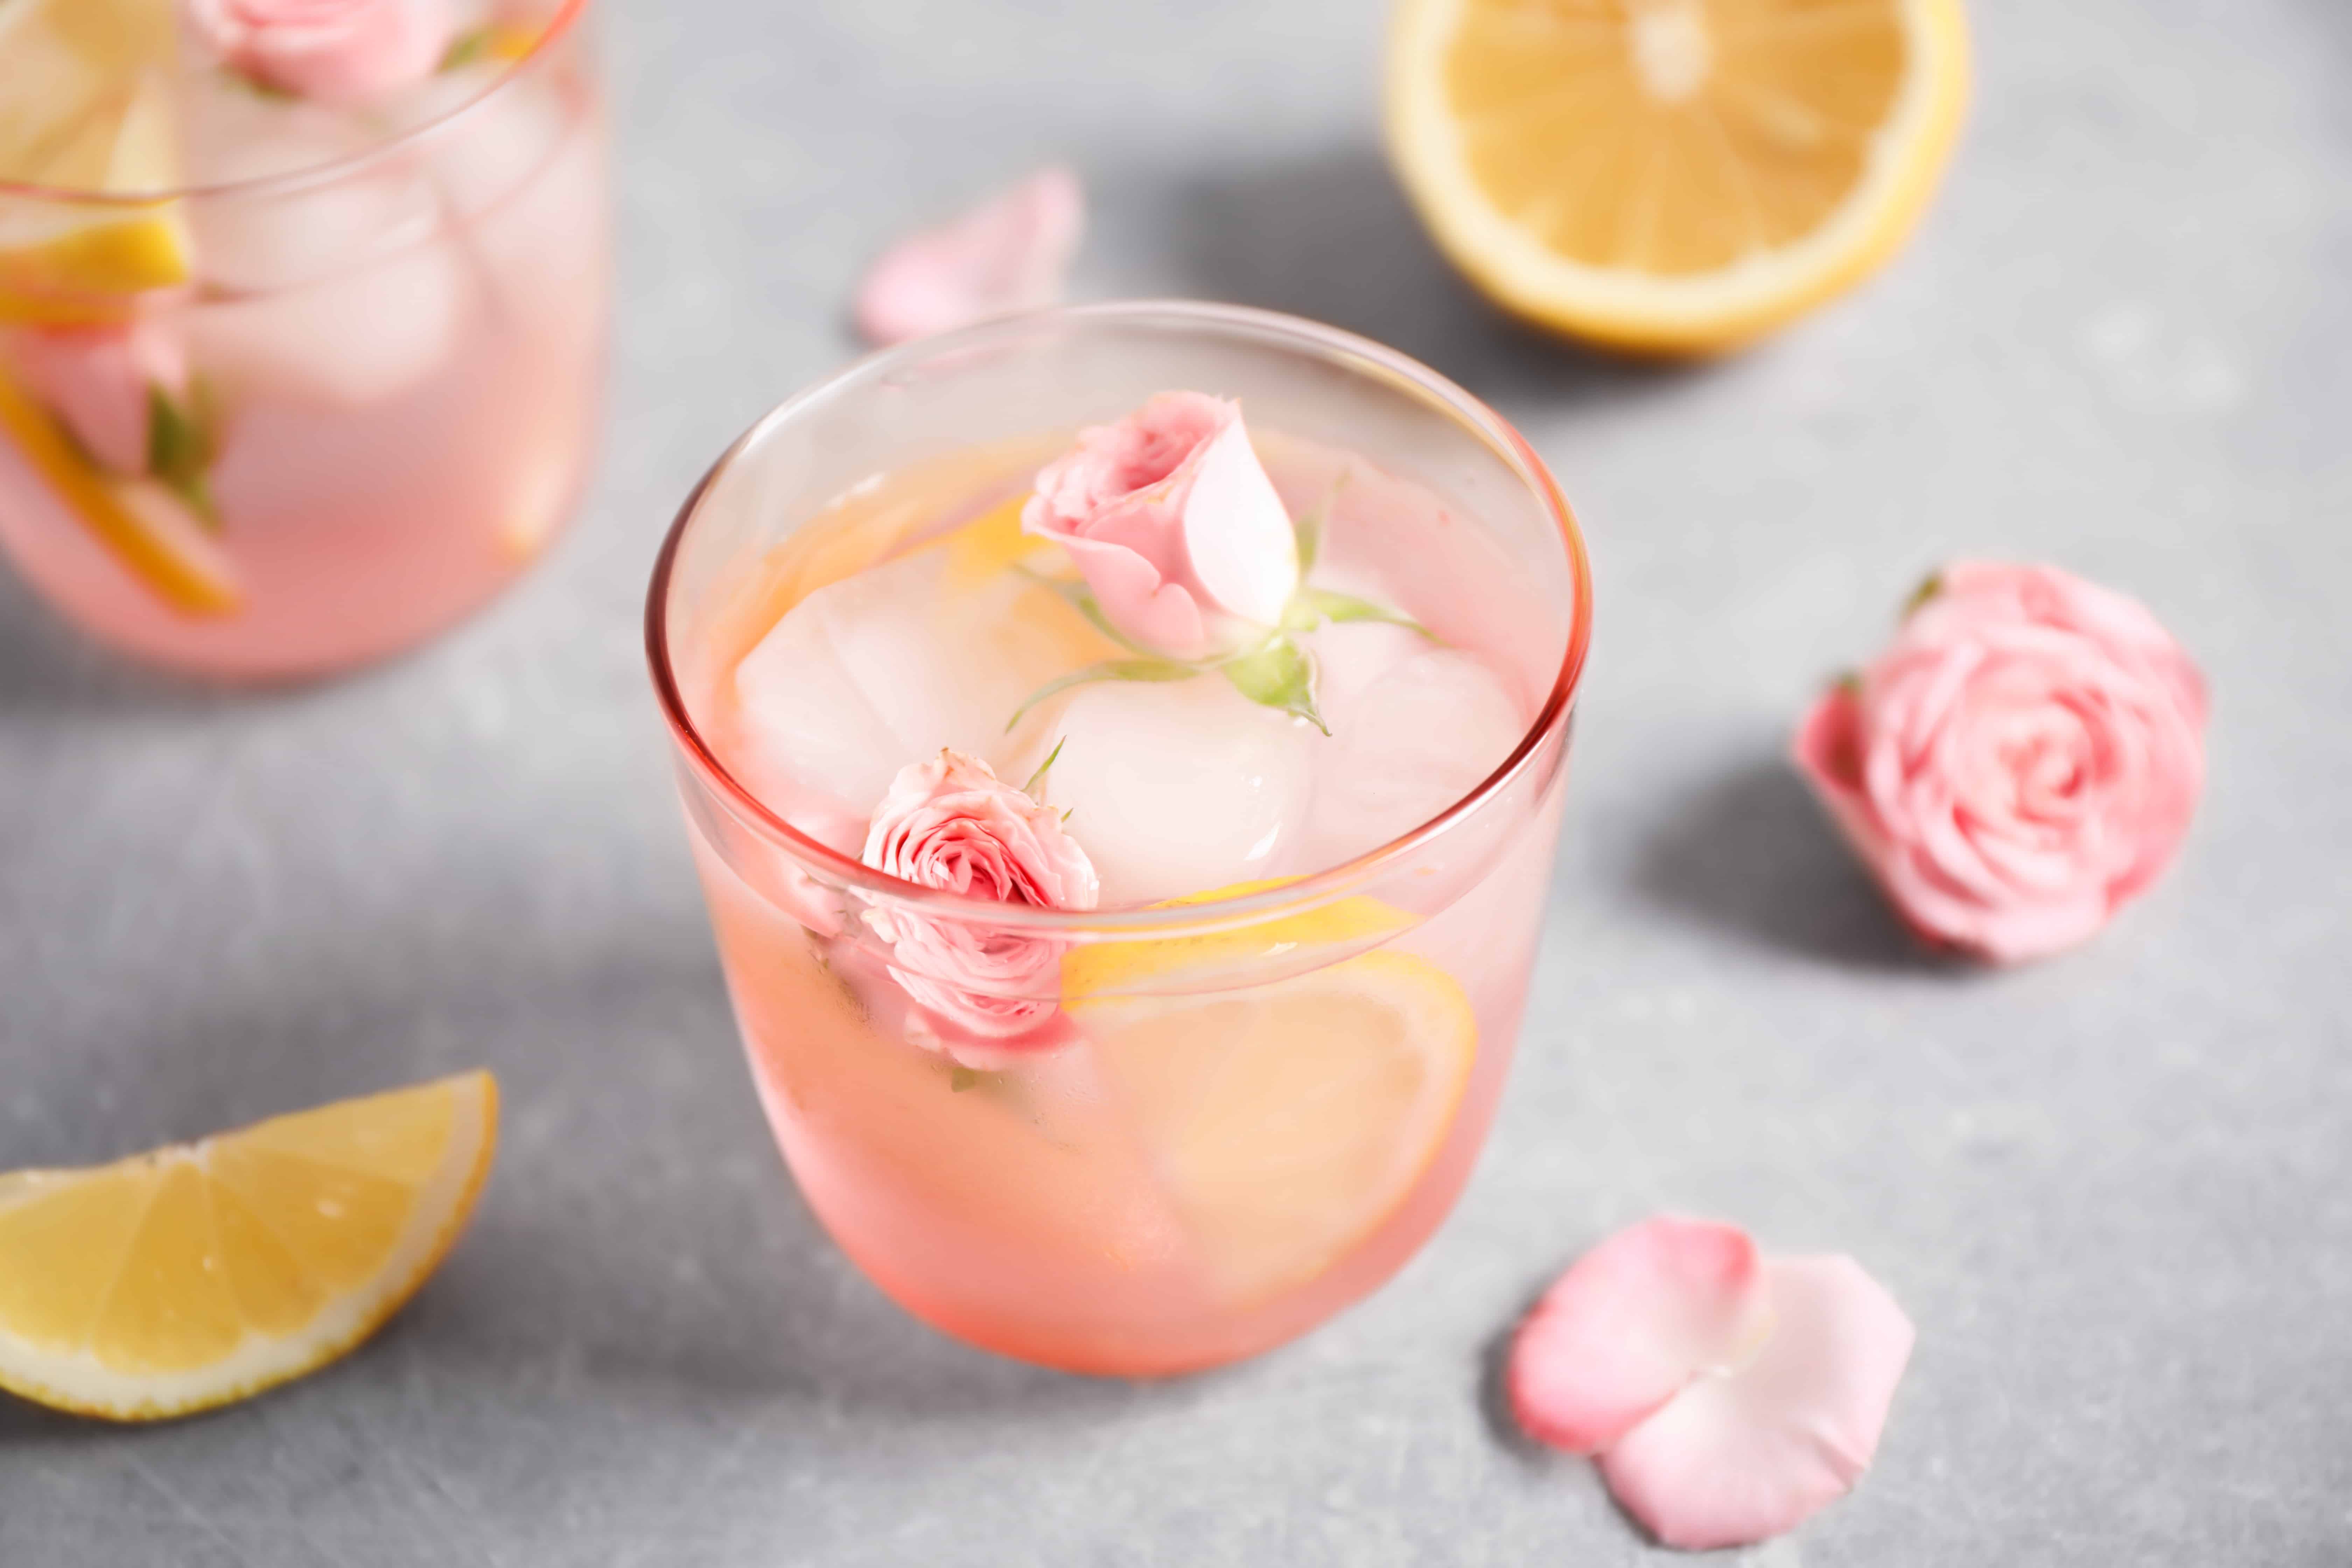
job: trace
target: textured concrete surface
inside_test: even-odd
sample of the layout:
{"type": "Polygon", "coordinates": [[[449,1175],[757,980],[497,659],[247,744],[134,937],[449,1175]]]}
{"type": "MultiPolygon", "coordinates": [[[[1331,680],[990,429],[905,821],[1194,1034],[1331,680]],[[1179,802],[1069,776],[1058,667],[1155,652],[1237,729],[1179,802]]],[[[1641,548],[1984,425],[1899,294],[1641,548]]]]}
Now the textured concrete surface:
{"type": "Polygon", "coordinates": [[[546,569],[488,615],[417,657],[341,684],[254,699],[184,692],[92,655],[0,579],[0,1164],[84,1161],[328,1097],[488,1061],[509,1088],[505,1156],[476,1229],[430,1289],[362,1354],[243,1410],[131,1434],[0,1405],[0,1563],[13,1568],[340,1564],[1633,1563],[1649,1555],[1584,1468],[1499,1437],[1487,1399],[1496,1338],[1533,1288],[1603,1229],[1664,1205],[1738,1217],[1779,1247],[1852,1250],[1909,1306],[1921,1339],[1876,1468],[1855,1495],[1790,1540],[1740,1558],[1756,1568],[2352,1563],[2352,11],[2339,0],[1976,0],[1980,91],[1954,177],[1916,246],[1882,280],[1759,353],[1709,371],[1633,371],[1546,345],[1496,321],[1442,268],[1394,196],[1374,150],[1375,7],[1361,0],[1136,5],[633,0],[606,15],[623,109],[624,280],[617,382],[600,489],[546,569]],[[1215,295],[1315,313],[1423,355],[1522,422],[1585,514],[1602,595],[1570,811],[1532,1021],[1490,1150],[1454,1221],[1393,1286],[1310,1339],[1247,1367],[1163,1387],[1077,1382],[967,1352],[901,1318],[813,1229],[747,1094],[638,658],[638,597],[658,531],[704,463],[760,409],[845,356],[839,308],[861,258],[901,225],[1055,153],[1075,159],[1099,197],[1080,291],[1215,295]],[[2206,663],[2217,695],[2210,798],[2179,872],[2089,951],[2015,974],[1949,968],[1908,949],[1778,761],[1783,730],[1821,678],[1869,648],[1922,571],[1958,551],[2040,555],[2141,594],[2206,663]]]}

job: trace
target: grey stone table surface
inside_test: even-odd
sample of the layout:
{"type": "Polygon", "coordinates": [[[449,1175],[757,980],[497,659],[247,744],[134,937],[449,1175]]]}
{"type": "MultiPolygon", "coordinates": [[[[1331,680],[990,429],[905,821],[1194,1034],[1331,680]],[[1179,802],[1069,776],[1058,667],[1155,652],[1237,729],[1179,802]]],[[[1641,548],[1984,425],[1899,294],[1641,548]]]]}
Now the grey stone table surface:
{"type": "Polygon", "coordinates": [[[1605,1229],[1664,1206],[1738,1218],[1777,1248],[1851,1251],[1909,1307],[1921,1337],[1876,1466],[1853,1498],[1746,1562],[1769,1566],[2352,1563],[2352,7],[2338,0],[1974,0],[1979,94],[1953,175],[1916,243],[1882,279],[1759,351],[1709,369],[1625,368],[1507,326],[1444,268],[1395,195],[1376,149],[1380,7],[1368,0],[1213,0],[1133,5],[982,0],[606,0],[624,195],[616,369],[599,483],[572,534],[508,600],[426,651],[348,680],[271,696],[191,693],[94,654],[0,579],[0,1165],[88,1162],[313,1101],[488,1062],[509,1094],[500,1168],[470,1236],[413,1306],[350,1361],[246,1407],[151,1431],[115,1431],[0,1405],[0,1563],[8,1568],[335,1564],[1628,1563],[1652,1556],[1581,1464],[1507,1441],[1492,1413],[1495,1349],[1531,1289],[1605,1229]],[[1590,529],[1600,606],[1567,826],[1522,1052],[1482,1165],[1449,1225],[1388,1289],[1297,1344],[1224,1373],[1156,1386],[1071,1379],[968,1352],[903,1318],[831,1249],[792,1189],[750,1094],[679,828],[639,651],[638,603],[659,531],[705,463],[760,410],[848,356],[841,304],[863,258],[899,227],[1054,156],[1080,167],[1097,203],[1076,293],[1217,296],[1303,311],[1396,343],[1496,403],[1553,464],[1590,529]],[[1908,946],[1779,760],[1790,721],[1825,675],[1869,650],[1923,571],[1956,552],[2045,557],[2144,596],[2204,663],[2215,690],[2210,795],[2178,871],[2088,950],[2011,973],[1937,963],[1908,946]]]}

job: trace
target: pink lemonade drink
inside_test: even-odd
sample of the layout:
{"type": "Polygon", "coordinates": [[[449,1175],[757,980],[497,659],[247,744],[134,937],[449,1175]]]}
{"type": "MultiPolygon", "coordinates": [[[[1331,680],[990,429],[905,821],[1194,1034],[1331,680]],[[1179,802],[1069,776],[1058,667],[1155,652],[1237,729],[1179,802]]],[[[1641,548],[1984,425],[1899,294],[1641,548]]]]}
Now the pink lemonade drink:
{"type": "Polygon", "coordinates": [[[691,842],[756,1086],[801,1192],[839,1245],[908,1311],[974,1345],[1074,1372],[1170,1374],[1248,1356],[1305,1331],[1389,1278],[1443,1219],[1469,1173],[1500,1093],[1528,986],[1562,799],[1570,715],[1589,632],[1589,579],[1574,523],[1537,458],[1484,406],[1413,363],[1347,334],[1260,311],[1169,303],[1082,308],[1002,321],[878,355],[771,414],[720,460],[680,515],[656,568],[648,607],[649,653],[677,745],[691,842]]]}
{"type": "Polygon", "coordinates": [[[0,0],[0,540],[18,571],[66,617],[107,644],[171,668],[238,679],[327,672],[412,646],[492,597],[543,550],[576,497],[598,409],[607,310],[610,219],[601,89],[580,0],[0,0]],[[365,23],[320,23],[342,11],[365,23]]]}

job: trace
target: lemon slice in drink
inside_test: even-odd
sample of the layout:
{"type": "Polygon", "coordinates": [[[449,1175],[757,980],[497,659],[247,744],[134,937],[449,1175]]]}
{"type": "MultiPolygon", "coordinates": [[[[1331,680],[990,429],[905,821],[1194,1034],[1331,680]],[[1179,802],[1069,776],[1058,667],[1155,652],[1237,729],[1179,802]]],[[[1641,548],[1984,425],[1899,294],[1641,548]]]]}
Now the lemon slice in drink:
{"type": "MultiPolygon", "coordinates": [[[[1230,930],[1181,936],[1082,945],[1073,949],[1064,960],[1063,987],[1066,999],[1074,1003],[1138,990],[1202,990],[1223,983],[1245,984],[1253,968],[1273,961],[1296,964],[1296,955],[1316,950],[1361,946],[1408,927],[1412,919],[1394,906],[1369,896],[1357,896],[1230,930]]],[[[1246,897],[1285,885],[1291,878],[1239,883],[1165,901],[1160,907],[1175,908],[1246,897]]]]}
{"type": "Polygon", "coordinates": [[[59,502],[96,535],[121,564],[165,603],[190,616],[217,616],[236,612],[243,596],[231,562],[213,535],[176,496],[156,481],[107,475],[69,441],[46,412],[0,374],[0,432],[53,490],[59,502]]]}
{"type": "Polygon", "coordinates": [[[1629,350],[1664,353],[1708,353],[1742,343],[1854,283],[1885,261],[1916,222],[1946,163],[1967,98],[1968,52],[1960,0],[1402,0],[1391,30],[1386,114],[1391,153],[1406,188],[1444,250],[1500,304],[1540,324],[1629,350]]]}
{"type": "Polygon", "coordinates": [[[497,1088],[486,1071],[312,1110],[98,1168],[0,1174],[0,1387],[56,1408],[121,1421],[160,1419],[232,1402],[326,1364],[362,1341],[425,1281],[464,1226],[491,1163],[496,1139],[497,1088]]]}
{"type": "MultiPolygon", "coordinates": [[[[1269,984],[1244,984],[1250,963],[1314,945],[1341,949],[1408,924],[1403,913],[1372,898],[1351,899],[1240,932],[1076,950],[1065,965],[1066,1005],[1090,1041],[1108,1084],[1229,1300],[1252,1303],[1317,1277],[1368,1237],[1402,1203],[1445,1141],[1476,1055],[1476,1018],[1458,982],[1423,959],[1397,951],[1372,951],[1269,984]],[[1223,974],[1236,988],[1190,995],[1100,995],[1113,987],[1196,985],[1223,974]]],[[[1255,886],[1200,897],[1237,896],[1255,886]]]]}
{"type": "MultiPolygon", "coordinates": [[[[0,181],[120,199],[171,189],[179,180],[177,148],[160,73],[174,49],[170,0],[0,0],[0,181]]],[[[183,284],[191,270],[187,237],[175,202],[118,200],[83,204],[0,195],[0,323],[89,324],[123,318],[139,292],[183,284]]]]}

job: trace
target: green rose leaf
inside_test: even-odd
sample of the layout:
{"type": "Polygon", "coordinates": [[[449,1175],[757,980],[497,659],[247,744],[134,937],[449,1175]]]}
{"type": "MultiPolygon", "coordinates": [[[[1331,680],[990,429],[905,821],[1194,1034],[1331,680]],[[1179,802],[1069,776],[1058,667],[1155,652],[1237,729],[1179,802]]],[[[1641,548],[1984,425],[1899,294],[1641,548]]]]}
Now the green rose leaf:
{"type": "Polygon", "coordinates": [[[1298,574],[1302,580],[1310,573],[1319,554],[1320,539],[1332,507],[1349,479],[1352,470],[1343,468],[1321,500],[1293,520],[1298,574]]]}
{"type": "Polygon", "coordinates": [[[1066,735],[1058,739],[1049,753],[1023,786],[1023,792],[1034,800],[1042,802],[1041,788],[1045,785],[1049,773],[1066,743],[1066,735]]]}
{"type": "Polygon", "coordinates": [[[1080,685],[1112,680],[1162,682],[1189,679],[1200,672],[1197,666],[1164,659],[1148,658],[1108,660],[1082,668],[1045,684],[1031,694],[1012,715],[1005,727],[1009,732],[1032,708],[1057,693],[1080,685]]]}
{"type": "Polygon", "coordinates": [[[148,426],[147,471],[189,506],[201,521],[217,531],[218,520],[209,489],[207,470],[215,457],[214,420],[207,388],[200,382],[191,386],[184,405],[153,384],[148,389],[148,426]]]}
{"type": "Polygon", "coordinates": [[[1015,569],[1032,581],[1055,594],[1085,617],[1094,627],[1108,638],[1132,652],[1147,658],[1153,657],[1149,650],[1136,644],[1111,623],[1092,593],[1082,583],[1050,576],[1016,565],[1015,569]]]}
{"type": "Polygon", "coordinates": [[[1440,639],[1403,613],[1362,598],[1328,590],[1309,588],[1302,590],[1293,603],[1293,614],[1305,614],[1315,617],[1310,624],[1360,622],[1377,622],[1405,626],[1434,644],[1440,639]]]}
{"type": "Polygon", "coordinates": [[[147,467],[152,475],[168,480],[203,467],[206,459],[206,443],[191,409],[185,410],[161,387],[150,385],[148,396],[149,417],[147,467]]]}
{"type": "Polygon", "coordinates": [[[438,65],[437,70],[446,72],[461,68],[480,58],[488,49],[491,37],[491,29],[486,26],[459,36],[448,47],[438,65]]]}
{"type": "Polygon", "coordinates": [[[1259,648],[1229,660],[1222,668],[1234,687],[1252,701],[1285,711],[1313,723],[1327,735],[1330,734],[1315,704],[1316,669],[1312,657],[1286,634],[1275,637],[1259,648]]]}

